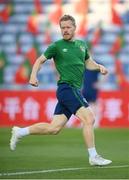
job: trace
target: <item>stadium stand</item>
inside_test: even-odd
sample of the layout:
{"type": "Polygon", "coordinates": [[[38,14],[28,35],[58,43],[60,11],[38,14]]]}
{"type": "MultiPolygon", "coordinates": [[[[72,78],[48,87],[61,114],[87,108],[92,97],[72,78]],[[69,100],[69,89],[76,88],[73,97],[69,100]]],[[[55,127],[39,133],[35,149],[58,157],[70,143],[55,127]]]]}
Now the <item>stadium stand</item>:
{"type": "MultiPolygon", "coordinates": [[[[0,64],[2,64],[0,67],[0,88],[3,89],[14,89],[12,88],[20,89],[24,88],[29,89],[28,83],[28,79],[30,71],[35,59],[45,50],[48,44],[56,40],[61,37],[60,35],[59,28],[57,22],[61,14],[70,14],[71,10],[74,10],[72,14],[77,20],[78,24],[78,28],[81,28],[80,22],[84,16],[88,19],[83,26],[85,29],[84,33],[77,33],[78,38],[82,38],[88,42],[90,51],[91,51],[94,58],[95,59],[106,66],[110,72],[104,83],[100,89],[111,90],[118,88],[116,77],[115,62],[118,58],[122,62],[124,74],[128,81],[129,73],[129,5],[129,1],[124,0],[118,1],[114,5],[112,1],[97,1],[91,0],[87,1],[88,3],[88,7],[82,7],[89,10],[84,13],[82,8],[83,15],[75,10],[75,6],[79,3],[84,3],[85,0],[77,1],[67,0],[63,1],[49,0],[29,0],[27,1],[23,0],[19,0],[5,1],[0,0],[0,64]],[[115,22],[112,17],[112,13],[109,7],[111,5],[119,13],[117,17],[115,15],[115,22]],[[113,47],[115,48],[111,51],[113,47]]],[[[40,89],[52,89],[56,88],[56,73],[52,61],[47,61],[41,70],[39,74],[39,79],[41,83],[40,89]]]]}

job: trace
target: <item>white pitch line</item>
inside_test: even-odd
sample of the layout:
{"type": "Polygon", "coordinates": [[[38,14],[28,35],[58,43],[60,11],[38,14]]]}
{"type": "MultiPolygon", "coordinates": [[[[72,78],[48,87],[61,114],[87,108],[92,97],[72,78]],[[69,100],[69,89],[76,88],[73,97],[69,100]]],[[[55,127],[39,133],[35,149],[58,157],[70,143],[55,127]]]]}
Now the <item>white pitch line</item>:
{"type": "Polygon", "coordinates": [[[129,165],[121,165],[119,166],[101,166],[87,167],[73,168],[69,168],[55,169],[42,170],[32,171],[17,172],[10,172],[0,173],[0,176],[9,176],[24,175],[34,174],[43,173],[47,173],[58,172],[69,171],[84,170],[93,170],[99,168],[109,169],[118,168],[125,168],[129,167],[129,165]]]}

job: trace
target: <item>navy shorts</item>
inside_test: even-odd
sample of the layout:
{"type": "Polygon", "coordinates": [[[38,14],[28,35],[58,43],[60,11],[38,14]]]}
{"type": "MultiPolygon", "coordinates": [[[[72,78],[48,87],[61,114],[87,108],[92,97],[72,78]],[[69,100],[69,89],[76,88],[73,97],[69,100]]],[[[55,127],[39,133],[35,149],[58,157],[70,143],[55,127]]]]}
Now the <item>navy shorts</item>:
{"type": "Polygon", "coordinates": [[[60,83],[58,86],[57,92],[56,96],[57,95],[58,102],[56,106],[54,114],[56,115],[61,114],[65,114],[65,115],[68,119],[70,118],[72,114],[76,114],[77,110],[81,107],[83,106],[86,107],[90,106],[88,104],[88,103],[82,95],[80,90],[66,83],[60,83]]]}

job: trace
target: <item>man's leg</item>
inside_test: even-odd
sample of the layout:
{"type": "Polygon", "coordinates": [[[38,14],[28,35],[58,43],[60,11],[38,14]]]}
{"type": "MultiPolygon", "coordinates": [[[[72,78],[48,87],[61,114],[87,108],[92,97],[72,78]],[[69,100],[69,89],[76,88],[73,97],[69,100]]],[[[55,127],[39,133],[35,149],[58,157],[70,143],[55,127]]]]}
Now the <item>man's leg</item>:
{"type": "Polygon", "coordinates": [[[33,125],[23,128],[15,127],[13,127],[12,132],[12,136],[10,142],[10,148],[11,150],[15,150],[17,142],[19,141],[19,139],[27,135],[55,135],[59,133],[62,128],[63,128],[67,121],[67,117],[63,114],[59,115],[55,115],[54,114],[53,119],[51,123],[37,123],[33,125]]]}
{"type": "Polygon", "coordinates": [[[82,107],[76,112],[76,116],[82,121],[83,125],[83,134],[85,143],[89,149],[90,148],[95,147],[94,137],[94,133],[93,129],[94,121],[95,120],[94,115],[90,108],[91,107],[84,108],[86,107],[82,107]]]}
{"type": "Polygon", "coordinates": [[[54,114],[53,119],[51,123],[38,123],[31,126],[29,126],[29,130],[30,134],[35,134],[40,135],[38,134],[45,135],[51,135],[51,134],[55,135],[59,133],[62,128],[63,128],[67,121],[67,117],[63,114],[61,115],[55,115],[54,114]]]}
{"type": "Polygon", "coordinates": [[[76,116],[82,121],[83,125],[83,134],[85,143],[87,146],[89,154],[89,163],[92,165],[107,165],[111,163],[113,161],[105,159],[101,157],[101,156],[97,154],[95,146],[94,133],[93,127],[95,118],[94,119],[94,115],[93,112],[92,112],[90,107],[84,108],[86,107],[82,107],[76,112],[76,116]]]}

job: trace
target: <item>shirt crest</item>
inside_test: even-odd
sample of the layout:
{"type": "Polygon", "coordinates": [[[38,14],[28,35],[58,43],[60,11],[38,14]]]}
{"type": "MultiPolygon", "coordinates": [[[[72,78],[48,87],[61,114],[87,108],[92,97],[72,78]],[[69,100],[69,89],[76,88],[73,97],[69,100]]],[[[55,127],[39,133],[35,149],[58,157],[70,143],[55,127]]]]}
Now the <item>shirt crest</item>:
{"type": "Polygon", "coordinates": [[[85,47],[84,46],[80,46],[80,50],[84,52],[85,52],[85,47]]]}

